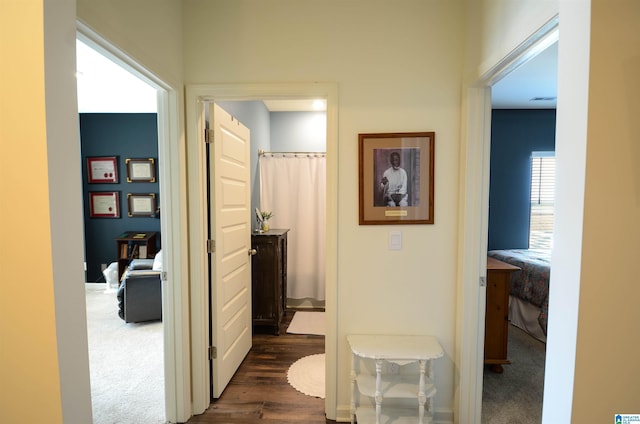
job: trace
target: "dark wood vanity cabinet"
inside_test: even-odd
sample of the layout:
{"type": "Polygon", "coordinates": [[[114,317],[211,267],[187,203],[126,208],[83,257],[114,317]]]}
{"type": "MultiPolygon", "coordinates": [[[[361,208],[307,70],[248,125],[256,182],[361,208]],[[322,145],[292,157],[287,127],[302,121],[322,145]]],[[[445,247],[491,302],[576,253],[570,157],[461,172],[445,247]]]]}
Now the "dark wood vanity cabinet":
{"type": "Polygon", "coordinates": [[[286,309],[287,283],[287,235],[288,229],[271,229],[265,232],[252,234],[252,248],[256,251],[252,258],[252,314],[254,326],[273,326],[275,334],[279,334],[279,325],[286,309]]]}

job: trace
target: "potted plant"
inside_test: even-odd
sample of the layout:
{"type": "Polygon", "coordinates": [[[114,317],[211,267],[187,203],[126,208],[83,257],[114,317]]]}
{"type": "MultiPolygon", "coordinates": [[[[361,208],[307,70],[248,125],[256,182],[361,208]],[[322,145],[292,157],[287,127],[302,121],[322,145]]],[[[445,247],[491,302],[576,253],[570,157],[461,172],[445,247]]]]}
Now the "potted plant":
{"type": "Polygon", "coordinates": [[[273,213],[270,211],[262,211],[260,212],[261,220],[261,229],[265,232],[269,230],[269,219],[273,217],[273,213]]]}

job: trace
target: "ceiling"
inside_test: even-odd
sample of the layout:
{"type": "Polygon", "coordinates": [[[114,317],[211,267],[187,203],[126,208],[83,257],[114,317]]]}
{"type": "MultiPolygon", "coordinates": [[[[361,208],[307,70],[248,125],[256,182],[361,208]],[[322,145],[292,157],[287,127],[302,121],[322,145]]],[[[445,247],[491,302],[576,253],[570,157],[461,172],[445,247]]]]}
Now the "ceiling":
{"type": "MultiPolygon", "coordinates": [[[[77,61],[78,107],[80,113],[118,113],[129,112],[134,113],[157,112],[156,92],[154,88],[80,41],[77,41],[77,61]]],[[[492,87],[492,107],[506,109],[547,109],[556,107],[557,87],[557,54],[558,48],[557,42],[506,76],[492,87]]],[[[269,111],[315,111],[319,110],[313,103],[314,99],[297,99],[293,100],[264,100],[265,104],[269,111]]],[[[326,100],[323,107],[326,109],[326,100]]]]}
{"type": "Polygon", "coordinates": [[[492,87],[492,107],[503,109],[543,109],[556,108],[557,86],[557,65],[558,43],[556,42],[506,76],[492,87]]]}
{"type": "Polygon", "coordinates": [[[76,46],[77,62],[76,66],[78,109],[79,113],[157,113],[157,94],[155,89],[131,73],[77,39],[76,46]]]}

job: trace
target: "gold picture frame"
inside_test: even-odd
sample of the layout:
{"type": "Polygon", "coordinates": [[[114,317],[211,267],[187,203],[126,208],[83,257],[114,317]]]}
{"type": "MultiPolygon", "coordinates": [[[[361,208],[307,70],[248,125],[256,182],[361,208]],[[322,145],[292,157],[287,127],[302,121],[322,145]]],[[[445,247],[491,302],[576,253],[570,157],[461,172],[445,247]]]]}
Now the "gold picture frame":
{"type": "Polygon", "coordinates": [[[156,182],[155,165],[155,158],[126,158],[125,162],[127,169],[127,183],[138,182],[148,182],[152,183],[156,182]]]}
{"type": "Polygon", "coordinates": [[[128,217],[155,217],[157,208],[156,196],[155,193],[127,193],[128,209],[128,217]]]}

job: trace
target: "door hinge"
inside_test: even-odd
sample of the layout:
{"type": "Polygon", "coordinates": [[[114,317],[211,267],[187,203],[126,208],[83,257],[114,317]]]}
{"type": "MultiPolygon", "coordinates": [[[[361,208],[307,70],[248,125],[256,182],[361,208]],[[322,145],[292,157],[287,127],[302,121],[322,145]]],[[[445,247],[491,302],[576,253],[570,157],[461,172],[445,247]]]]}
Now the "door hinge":
{"type": "Polygon", "coordinates": [[[168,279],[168,275],[166,271],[163,271],[161,275],[163,281],[167,281],[168,279]]]}
{"type": "Polygon", "coordinates": [[[207,349],[209,349],[209,359],[212,360],[217,358],[217,347],[213,346],[211,346],[207,349]]]}
{"type": "Polygon", "coordinates": [[[205,135],[204,140],[205,138],[205,143],[213,143],[214,141],[214,130],[210,129],[205,129],[205,135]]]}
{"type": "Polygon", "coordinates": [[[215,245],[215,240],[209,239],[206,242],[206,249],[207,253],[214,253],[215,251],[216,243],[215,245]]]}
{"type": "Polygon", "coordinates": [[[486,277],[484,276],[480,276],[480,287],[486,287],[486,277]]]}

